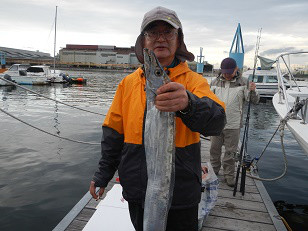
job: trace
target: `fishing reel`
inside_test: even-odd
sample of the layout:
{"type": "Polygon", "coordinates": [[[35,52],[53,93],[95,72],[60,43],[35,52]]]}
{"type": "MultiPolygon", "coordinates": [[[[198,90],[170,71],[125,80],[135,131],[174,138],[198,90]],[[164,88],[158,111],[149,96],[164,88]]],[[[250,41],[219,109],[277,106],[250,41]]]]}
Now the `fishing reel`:
{"type": "Polygon", "coordinates": [[[242,167],[246,169],[246,171],[250,171],[251,164],[253,160],[251,159],[250,155],[246,155],[243,160],[242,167]]]}
{"type": "Polygon", "coordinates": [[[236,151],[234,154],[234,160],[235,162],[239,162],[241,159],[239,151],[236,151]]]}
{"type": "Polygon", "coordinates": [[[251,160],[250,165],[250,171],[251,173],[255,173],[258,172],[258,168],[257,163],[259,161],[259,157],[255,157],[251,160]]]}

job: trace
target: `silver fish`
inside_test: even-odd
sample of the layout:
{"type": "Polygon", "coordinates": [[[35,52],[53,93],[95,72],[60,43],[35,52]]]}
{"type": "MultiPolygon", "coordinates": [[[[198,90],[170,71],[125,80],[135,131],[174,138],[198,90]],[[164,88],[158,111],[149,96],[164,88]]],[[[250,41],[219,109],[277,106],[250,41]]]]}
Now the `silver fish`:
{"type": "Polygon", "coordinates": [[[175,177],[175,112],[160,112],[155,106],[156,89],[170,81],[169,77],[161,66],[153,51],[144,48],[144,65],[146,81],[146,91],[147,107],[144,132],[144,141],[148,178],[147,185],[144,208],[144,216],[143,231],[163,231],[166,229],[168,213],[171,205],[172,200],[175,177]]]}

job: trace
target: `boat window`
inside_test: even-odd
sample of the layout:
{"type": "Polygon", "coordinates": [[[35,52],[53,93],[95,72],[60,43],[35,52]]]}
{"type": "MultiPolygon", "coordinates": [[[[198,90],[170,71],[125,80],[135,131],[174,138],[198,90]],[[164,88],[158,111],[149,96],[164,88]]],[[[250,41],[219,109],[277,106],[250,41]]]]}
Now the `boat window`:
{"type": "Polygon", "coordinates": [[[278,82],[277,77],[278,76],[268,76],[267,79],[267,83],[277,83],[278,82]]]}
{"type": "Polygon", "coordinates": [[[18,70],[18,66],[16,65],[14,65],[10,67],[9,70],[10,71],[17,71],[18,70]]]}
{"type": "Polygon", "coordinates": [[[31,66],[29,65],[20,65],[19,68],[21,70],[25,70],[31,66]]]}
{"type": "Polygon", "coordinates": [[[39,67],[29,67],[27,70],[27,72],[31,72],[35,73],[44,72],[43,68],[39,67]]]}
{"type": "Polygon", "coordinates": [[[264,76],[255,76],[256,79],[257,77],[257,81],[253,81],[259,83],[260,83],[264,82],[263,81],[264,76]]]}
{"type": "MultiPolygon", "coordinates": [[[[263,77],[265,76],[261,76],[255,75],[253,81],[254,82],[258,83],[262,83],[263,81],[263,77]]],[[[252,75],[249,75],[249,79],[251,82],[252,78],[252,75]]]]}

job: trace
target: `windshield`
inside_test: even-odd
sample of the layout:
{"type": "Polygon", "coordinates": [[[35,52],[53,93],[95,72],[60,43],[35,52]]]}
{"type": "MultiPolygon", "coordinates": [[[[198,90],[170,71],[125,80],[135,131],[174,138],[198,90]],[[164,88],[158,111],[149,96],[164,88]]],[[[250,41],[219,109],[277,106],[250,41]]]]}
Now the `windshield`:
{"type": "Polygon", "coordinates": [[[27,72],[31,72],[35,73],[44,72],[44,69],[40,67],[29,67],[27,70],[27,72]]]}
{"type": "Polygon", "coordinates": [[[249,75],[249,81],[251,81],[257,83],[262,83],[263,81],[264,76],[260,75],[255,75],[253,79],[252,81],[252,79],[253,75],[249,75]]]}
{"type": "Polygon", "coordinates": [[[10,67],[9,70],[10,71],[17,71],[18,70],[18,66],[16,65],[14,65],[10,67]]]}
{"type": "Polygon", "coordinates": [[[278,81],[277,76],[268,76],[267,79],[267,83],[277,83],[278,81]]]}
{"type": "Polygon", "coordinates": [[[19,70],[25,70],[31,66],[29,65],[20,65],[19,68],[19,70]]]}

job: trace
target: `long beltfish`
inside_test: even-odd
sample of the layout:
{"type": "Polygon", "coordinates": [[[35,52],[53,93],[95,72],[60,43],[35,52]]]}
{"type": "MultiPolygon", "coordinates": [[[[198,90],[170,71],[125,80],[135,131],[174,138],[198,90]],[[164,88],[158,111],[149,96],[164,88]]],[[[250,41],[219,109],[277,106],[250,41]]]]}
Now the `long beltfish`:
{"type": "Polygon", "coordinates": [[[147,174],[148,178],[147,185],[144,208],[144,218],[143,231],[164,231],[166,228],[168,213],[171,205],[174,185],[175,167],[175,112],[160,112],[155,106],[156,89],[170,81],[169,77],[161,66],[153,51],[144,48],[144,65],[146,81],[146,95],[147,103],[145,124],[144,133],[144,141],[147,169],[147,174]]]}

